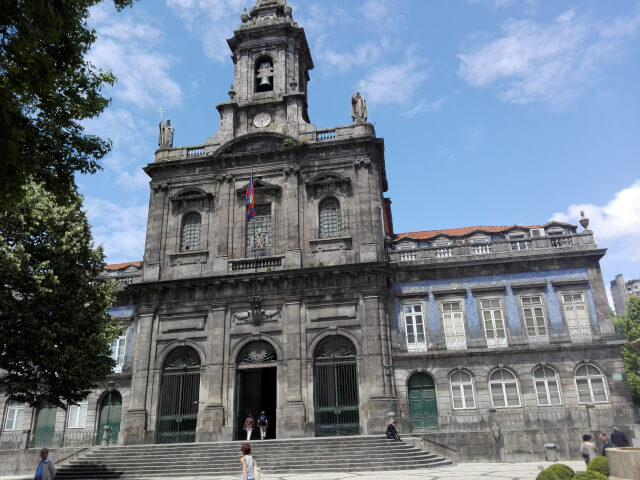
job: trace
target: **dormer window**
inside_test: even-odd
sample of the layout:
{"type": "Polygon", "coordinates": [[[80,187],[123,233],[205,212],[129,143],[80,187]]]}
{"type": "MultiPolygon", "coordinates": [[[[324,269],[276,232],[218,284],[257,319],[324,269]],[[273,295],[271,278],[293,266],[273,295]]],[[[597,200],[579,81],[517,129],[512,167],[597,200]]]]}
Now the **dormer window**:
{"type": "Polygon", "coordinates": [[[490,238],[484,235],[477,235],[470,238],[470,243],[473,244],[477,244],[488,243],[490,238]]]}
{"type": "Polygon", "coordinates": [[[548,236],[554,236],[563,235],[564,233],[565,232],[561,229],[556,229],[558,228],[550,230],[547,233],[548,236]]]}
{"type": "Polygon", "coordinates": [[[264,92],[273,90],[273,85],[274,69],[272,59],[269,57],[261,57],[255,63],[256,92],[264,92]]]}
{"type": "Polygon", "coordinates": [[[448,238],[440,238],[433,241],[432,244],[435,247],[441,247],[448,246],[452,243],[451,242],[448,238]]]}
{"type": "Polygon", "coordinates": [[[404,242],[397,245],[397,250],[412,250],[416,248],[416,247],[415,243],[411,242],[404,242]]]}

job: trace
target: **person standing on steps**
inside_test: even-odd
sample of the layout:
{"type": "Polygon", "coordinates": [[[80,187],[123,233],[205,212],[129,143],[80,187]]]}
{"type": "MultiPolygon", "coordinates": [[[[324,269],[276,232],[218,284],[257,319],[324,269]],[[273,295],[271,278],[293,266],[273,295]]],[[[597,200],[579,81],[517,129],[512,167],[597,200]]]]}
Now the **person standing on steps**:
{"type": "Polygon", "coordinates": [[[43,448],[40,453],[41,459],[36,472],[34,479],[37,480],[53,480],[56,475],[56,469],[54,461],[48,456],[49,452],[47,448],[43,448]]]}
{"type": "Polygon", "coordinates": [[[249,413],[244,423],[244,427],[243,427],[246,432],[247,436],[246,440],[249,441],[251,440],[251,436],[255,423],[254,419],[251,413],[249,413]]]}
{"type": "Polygon", "coordinates": [[[268,420],[266,416],[265,411],[261,411],[261,413],[259,417],[258,418],[258,424],[260,431],[260,439],[263,440],[266,438],[267,431],[268,425],[268,420]]]}
{"type": "Polygon", "coordinates": [[[243,455],[240,460],[242,466],[243,480],[255,480],[254,472],[254,468],[255,464],[253,457],[250,455],[251,451],[251,447],[249,443],[242,443],[241,450],[243,455]]]}

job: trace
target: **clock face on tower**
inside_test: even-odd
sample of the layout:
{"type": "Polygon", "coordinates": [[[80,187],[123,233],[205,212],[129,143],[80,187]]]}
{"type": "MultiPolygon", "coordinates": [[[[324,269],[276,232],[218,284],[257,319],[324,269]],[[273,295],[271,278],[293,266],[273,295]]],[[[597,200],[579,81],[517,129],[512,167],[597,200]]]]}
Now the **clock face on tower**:
{"type": "Polygon", "coordinates": [[[268,126],[271,122],[271,118],[270,114],[265,112],[262,112],[255,115],[253,121],[254,125],[258,128],[263,128],[268,126]]]}

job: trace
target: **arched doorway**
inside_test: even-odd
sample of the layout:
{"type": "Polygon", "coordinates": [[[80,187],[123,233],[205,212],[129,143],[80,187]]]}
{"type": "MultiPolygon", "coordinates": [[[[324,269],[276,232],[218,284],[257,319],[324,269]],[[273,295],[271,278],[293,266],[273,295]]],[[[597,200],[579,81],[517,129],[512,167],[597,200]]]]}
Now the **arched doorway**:
{"type": "Polygon", "coordinates": [[[429,429],[433,429],[438,427],[438,415],[435,385],[433,378],[429,375],[425,373],[416,373],[410,377],[408,384],[409,396],[409,402],[411,422],[413,431],[423,431],[429,429]]]}
{"type": "Polygon", "coordinates": [[[47,402],[43,402],[38,408],[35,423],[33,442],[33,447],[50,447],[54,436],[57,407],[47,402]]]}
{"type": "Polygon", "coordinates": [[[348,435],[355,435],[359,433],[359,404],[356,350],[352,342],[345,337],[336,335],[326,338],[319,343],[314,352],[314,392],[315,432],[317,436],[348,435]]]}
{"type": "Polygon", "coordinates": [[[250,412],[253,416],[256,423],[251,438],[256,441],[260,436],[257,419],[261,412],[264,411],[268,421],[266,439],[276,438],[277,381],[277,353],[271,344],[265,341],[255,341],[249,343],[242,348],[237,357],[236,398],[236,418],[235,439],[246,439],[246,433],[243,428],[245,420],[250,412]]]}
{"type": "Polygon", "coordinates": [[[192,348],[186,346],[177,348],[169,354],[164,363],[162,372],[157,423],[157,443],[170,443],[191,442],[195,441],[195,435],[199,402],[200,366],[200,358],[197,352],[192,348]]]}
{"type": "Polygon", "coordinates": [[[104,397],[100,405],[98,427],[96,433],[96,444],[101,444],[103,439],[104,429],[105,426],[109,426],[109,444],[113,445],[117,443],[118,436],[120,428],[122,405],[122,398],[119,392],[115,391],[109,391],[104,397]]]}

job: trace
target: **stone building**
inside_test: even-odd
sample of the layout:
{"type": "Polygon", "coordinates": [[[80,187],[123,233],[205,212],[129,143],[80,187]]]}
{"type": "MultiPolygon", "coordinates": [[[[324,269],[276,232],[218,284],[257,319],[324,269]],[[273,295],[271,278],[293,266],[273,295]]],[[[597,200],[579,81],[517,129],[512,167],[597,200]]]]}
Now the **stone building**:
{"type": "Polygon", "coordinates": [[[95,442],[108,424],[113,442],[128,444],[240,439],[246,413],[267,412],[269,438],[382,433],[391,417],[397,418],[403,432],[425,435],[426,447],[456,458],[499,459],[540,458],[542,443],[555,442],[563,456],[576,456],[578,434],[621,425],[632,437],[633,412],[612,321],[599,263],[606,250],[597,247],[591,232],[558,221],[536,226],[477,227],[398,234],[393,233],[383,142],[366,119],[366,108],[354,108],[354,123],[322,130],[310,123],[307,110],[307,89],[313,64],[305,35],[284,0],[258,0],[229,41],[235,70],[228,100],[218,105],[220,130],[201,145],[178,147],[163,143],[145,170],[151,179],[144,261],[108,266],[106,273],[119,283],[118,305],[110,311],[123,327],[123,334],[111,345],[117,365],[109,383],[90,393],[85,404],[47,413],[46,406],[34,409],[2,397],[3,431],[0,444],[66,442],[70,432],[95,442]],[[248,219],[246,193],[253,177],[255,215],[248,219]]]}
{"type": "Polygon", "coordinates": [[[610,289],[616,313],[619,316],[625,315],[627,310],[627,304],[629,300],[629,296],[632,295],[640,296],[640,279],[625,280],[623,274],[618,274],[610,283],[610,289]]]}

